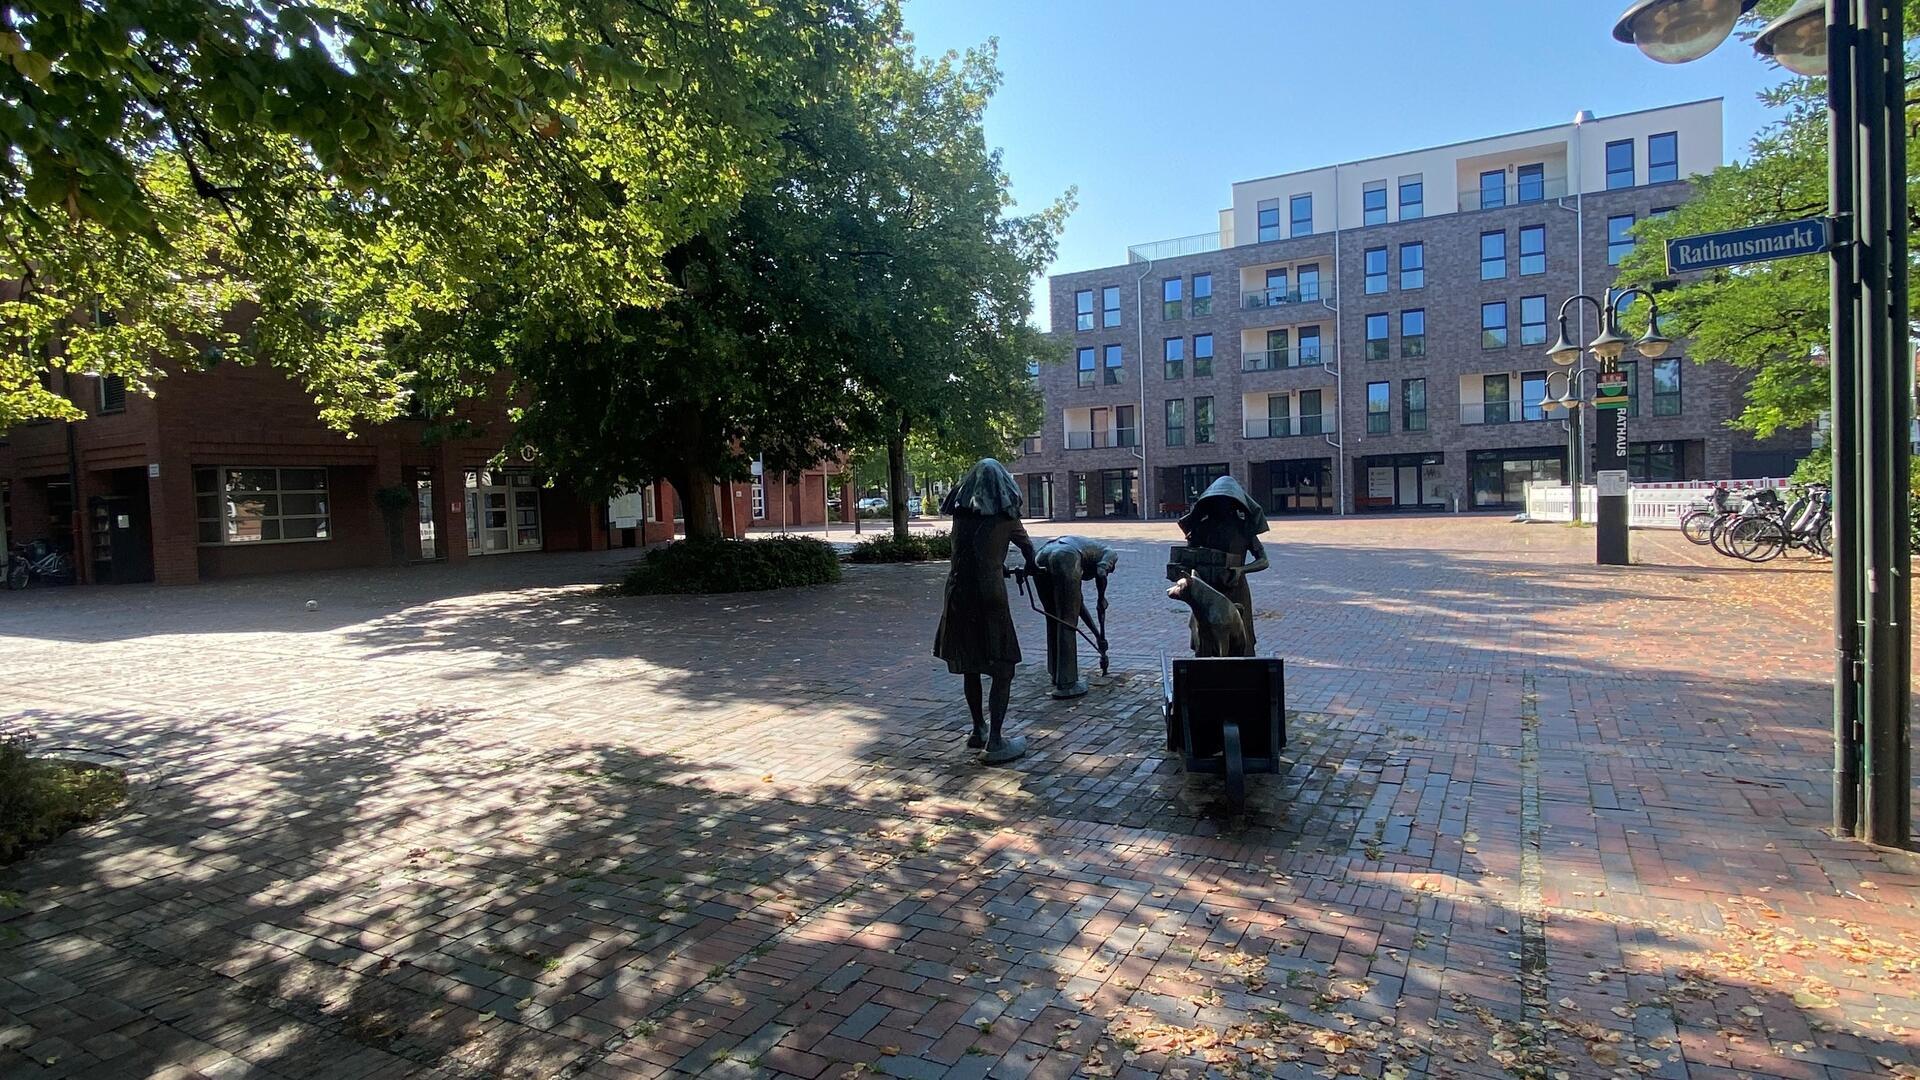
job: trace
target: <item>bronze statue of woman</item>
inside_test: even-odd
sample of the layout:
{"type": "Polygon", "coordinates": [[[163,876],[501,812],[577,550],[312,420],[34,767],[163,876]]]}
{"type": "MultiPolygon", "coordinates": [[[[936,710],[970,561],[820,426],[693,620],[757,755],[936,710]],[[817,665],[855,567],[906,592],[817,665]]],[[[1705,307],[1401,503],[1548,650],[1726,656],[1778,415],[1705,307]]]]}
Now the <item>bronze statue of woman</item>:
{"type": "Polygon", "coordinates": [[[997,764],[1013,761],[1025,753],[1025,737],[1005,738],[1002,731],[1015,667],[1022,657],[1006,591],[1004,562],[1009,543],[1022,551],[1029,574],[1035,569],[1034,548],[1020,521],[1021,496],[1012,475],[996,460],[989,458],[980,460],[944,499],[940,511],[952,517],[952,553],[943,611],[934,643],[934,655],[946,661],[951,672],[965,676],[965,694],[973,722],[968,747],[983,749],[982,763],[997,764]],[[982,676],[991,679],[990,722],[983,715],[982,676]]]}
{"type": "MultiPolygon", "coordinates": [[[[1196,555],[1210,556],[1190,568],[1205,582],[1226,596],[1240,610],[1245,626],[1244,651],[1239,655],[1254,656],[1254,613],[1246,575],[1269,568],[1269,561],[1258,536],[1269,529],[1263,509],[1231,476],[1221,476],[1211,484],[1178,525],[1196,555]]],[[[1198,621],[1193,622],[1193,647],[1198,655],[1202,645],[1198,621]]]]}

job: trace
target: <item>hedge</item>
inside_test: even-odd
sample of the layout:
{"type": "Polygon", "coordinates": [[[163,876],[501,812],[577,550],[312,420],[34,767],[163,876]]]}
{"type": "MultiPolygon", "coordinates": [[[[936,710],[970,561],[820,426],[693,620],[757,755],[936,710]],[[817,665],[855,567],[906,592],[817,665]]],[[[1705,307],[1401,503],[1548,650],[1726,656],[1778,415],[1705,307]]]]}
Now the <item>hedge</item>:
{"type": "Polygon", "coordinates": [[[922,534],[910,534],[903,540],[889,534],[874,537],[855,546],[849,557],[855,563],[876,563],[913,562],[950,559],[952,555],[952,541],[949,532],[937,532],[922,534]]]}
{"type": "Polygon", "coordinates": [[[628,572],[619,589],[626,594],[717,593],[753,591],[822,584],[839,580],[840,566],[834,547],[819,540],[803,537],[785,537],[753,540],[678,541],[649,552],[643,561],[628,572]]]}

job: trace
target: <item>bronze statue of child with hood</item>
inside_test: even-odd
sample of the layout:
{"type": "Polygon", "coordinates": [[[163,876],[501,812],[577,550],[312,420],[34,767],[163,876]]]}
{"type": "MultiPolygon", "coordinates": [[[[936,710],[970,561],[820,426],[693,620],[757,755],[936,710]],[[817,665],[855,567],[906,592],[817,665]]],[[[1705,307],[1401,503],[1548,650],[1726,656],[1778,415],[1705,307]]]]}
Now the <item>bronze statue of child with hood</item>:
{"type": "Polygon", "coordinates": [[[952,553],[942,615],[934,642],[934,655],[946,661],[951,672],[965,676],[965,694],[973,722],[968,747],[984,750],[983,764],[1002,764],[1019,758],[1026,750],[1025,737],[1005,738],[1002,731],[1015,668],[1022,658],[1006,590],[1004,561],[1009,544],[1021,550],[1029,575],[1037,569],[1034,547],[1020,520],[1022,499],[1012,475],[996,460],[989,458],[980,460],[946,496],[940,511],[952,517],[952,553]],[[983,717],[982,676],[991,678],[990,719],[983,717]]]}
{"type": "MultiPolygon", "coordinates": [[[[1169,581],[1177,581],[1189,573],[1226,596],[1239,611],[1245,629],[1242,656],[1255,656],[1253,608],[1246,575],[1268,568],[1270,563],[1258,536],[1270,529],[1263,510],[1232,476],[1221,476],[1210,485],[1188,513],[1177,521],[1188,545],[1173,548],[1167,572],[1169,581]]],[[[1193,649],[1201,654],[1202,637],[1197,618],[1193,623],[1193,649]]]]}

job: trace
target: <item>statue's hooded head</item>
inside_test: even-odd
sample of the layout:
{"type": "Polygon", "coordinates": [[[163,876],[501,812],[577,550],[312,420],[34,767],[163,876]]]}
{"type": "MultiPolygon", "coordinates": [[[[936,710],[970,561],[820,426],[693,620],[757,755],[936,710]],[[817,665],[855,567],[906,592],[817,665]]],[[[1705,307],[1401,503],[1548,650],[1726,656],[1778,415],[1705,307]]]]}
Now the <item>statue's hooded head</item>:
{"type": "Polygon", "coordinates": [[[1006,468],[995,459],[985,458],[976,463],[956,486],[948,493],[941,506],[941,513],[951,516],[963,512],[989,517],[1005,516],[1018,518],[1023,502],[1017,484],[1006,468]]]}
{"type": "Polygon", "coordinates": [[[1267,532],[1269,528],[1263,509],[1231,476],[1222,476],[1215,480],[1196,502],[1190,512],[1177,522],[1183,533],[1189,534],[1203,519],[1213,516],[1235,518],[1241,522],[1249,537],[1267,532]]]}

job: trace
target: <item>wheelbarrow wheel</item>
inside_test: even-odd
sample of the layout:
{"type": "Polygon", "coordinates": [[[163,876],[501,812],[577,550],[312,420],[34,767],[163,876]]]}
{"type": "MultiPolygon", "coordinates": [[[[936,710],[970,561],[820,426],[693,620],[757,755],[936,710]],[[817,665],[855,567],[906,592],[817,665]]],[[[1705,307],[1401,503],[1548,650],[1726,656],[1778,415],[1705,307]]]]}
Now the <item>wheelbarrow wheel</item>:
{"type": "Polygon", "coordinates": [[[1236,722],[1223,723],[1222,732],[1225,784],[1228,801],[1236,809],[1243,807],[1245,800],[1245,771],[1240,731],[1236,722]]]}

